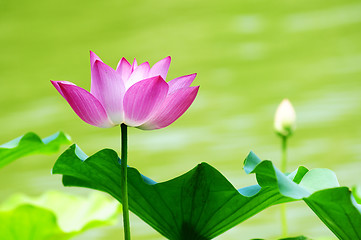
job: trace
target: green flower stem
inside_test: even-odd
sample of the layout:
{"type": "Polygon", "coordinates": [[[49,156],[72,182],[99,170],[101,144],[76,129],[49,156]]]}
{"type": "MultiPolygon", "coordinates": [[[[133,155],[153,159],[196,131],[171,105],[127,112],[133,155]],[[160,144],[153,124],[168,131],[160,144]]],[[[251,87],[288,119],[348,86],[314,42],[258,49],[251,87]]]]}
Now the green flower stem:
{"type": "Polygon", "coordinates": [[[126,240],[130,240],[130,229],[129,214],[128,201],[127,180],[127,125],[123,124],[120,125],[121,131],[121,178],[122,200],[123,216],[124,230],[124,239],[126,240]]]}
{"type": "MultiPolygon", "coordinates": [[[[282,155],[281,170],[284,174],[286,172],[287,164],[287,136],[281,136],[282,138],[282,155]]],[[[287,220],[286,208],[286,204],[281,204],[281,217],[282,231],[282,235],[283,237],[287,237],[288,233],[287,220]]]]}

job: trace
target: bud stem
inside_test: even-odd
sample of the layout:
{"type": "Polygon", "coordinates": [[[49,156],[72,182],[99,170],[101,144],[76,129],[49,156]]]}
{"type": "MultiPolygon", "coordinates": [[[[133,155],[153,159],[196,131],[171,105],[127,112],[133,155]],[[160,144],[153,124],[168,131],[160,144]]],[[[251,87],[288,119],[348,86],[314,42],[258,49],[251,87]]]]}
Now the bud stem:
{"type": "Polygon", "coordinates": [[[287,169],[287,136],[281,136],[282,140],[282,155],[281,170],[284,174],[285,173],[287,169]]]}
{"type": "Polygon", "coordinates": [[[124,239],[126,240],[130,240],[130,226],[129,217],[128,200],[127,179],[127,125],[123,124],[120,125],[121,133],[121,185],[122,201],[123,215],[124,235],[124,239]]]}
{"type": "MultiPolygon", "coordinates": [[[[282,154],[281,171],[284,173],[286,173],[287,165],[287,136],[281,136],[282,140],[282,154]]],[[[287,237],[288,233],[287,221],[286,204],[284,203],[285,204],[281,204],[281,217],[282,231],[282,235],[283,237],[287,237]]]]}

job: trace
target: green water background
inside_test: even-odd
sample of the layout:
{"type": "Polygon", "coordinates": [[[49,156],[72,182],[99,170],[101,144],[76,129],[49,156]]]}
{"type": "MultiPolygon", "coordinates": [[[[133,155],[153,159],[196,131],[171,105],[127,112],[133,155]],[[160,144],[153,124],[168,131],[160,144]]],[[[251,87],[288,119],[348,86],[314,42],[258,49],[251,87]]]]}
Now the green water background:
{"type": "MultiPolygon", "coordinates": [[[[263,159],[270,159],[279,165],[280,155],[280,141],[273,132],[273,117],[276,108],[283,98],[289,98],[297,111],[297,130],[289,143],[289,171],[302,164],[310,168],[329,168],[335,171],[341,184],[351,186],[361,182],[361,2],[354,0],[335,1],[308,0],[302,1],[231,0],[221,1],[170,1],[164,0],[136,1],[24,1],[0,0],[0,71],[1,143],[33,130],[44,137],[60,130],[67,132],[80,147],[89,155],[103,148],[119,149],[119,128],[99,129],[83,123],[48,81],[65,79],[89,90],[90,83],[89,50],[95,51],[108,65],[114,67],[122,56],[130,60],[136,57],[139,62],[148,61],[152,64],[170,54],[172,61],[167,80],[186,74],[199,73],[193,85],[201,85],[198,97],[186,114],[168,128],[155,131],[129,130],[129,164],[156,181],[162,181],[182,174],[204,160],[216,167],[238,188],[255,183],[254,177],[245,175],[242,169],[242,161],[249,151],[253,150],[263,159]]],[[[57,155],[24,158],[0,170],[0,201],[17,192],[36,195],[51,189],[87,195],[88,190],[62,187],[60,176],[51,176],[50,171],[57,155]]],[[[222,235],[218,239],[274,238],[280,235],[279,207],[272,207],[222,235]]],[[[304,234],[317,238],[334,236],[303,203],[291,203],[288,216],[291,235],[304,234]]],[[[75,240],[121,239],[121,229],[120,225],[89,231],[75,240]]],[[[133,239],[155,240],[164,238],[132,215],[133,239]]]]}

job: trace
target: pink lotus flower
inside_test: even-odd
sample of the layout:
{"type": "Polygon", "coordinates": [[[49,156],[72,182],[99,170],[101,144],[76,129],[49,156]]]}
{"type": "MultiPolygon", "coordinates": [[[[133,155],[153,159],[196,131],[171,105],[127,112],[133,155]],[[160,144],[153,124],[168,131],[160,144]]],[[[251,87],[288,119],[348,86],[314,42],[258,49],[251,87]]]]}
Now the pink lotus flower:
{"type": "Polygon", "coordinates": [[[123,123],[130,126],[148,130],[164,128],[172,123],[182,115],[187,110],[194,100],[198,92],[199,86],[191,87],[190,86],[197,74],[192,74],[176,78],[168,82],[165,81],[170,64],[171,58],[167,57],[159,61],[152,68],[147,61],[138,66],[135,58],[132,65],[123,57],[115,70],[107,65],[94,53],[90,51],[91,75],[91,88],[90,92],[83,89],[70,82],[64,81],[51,81],[54,86],[67,101],[78,116],[87,123],[98,127],[109,128],[123,123]]]}

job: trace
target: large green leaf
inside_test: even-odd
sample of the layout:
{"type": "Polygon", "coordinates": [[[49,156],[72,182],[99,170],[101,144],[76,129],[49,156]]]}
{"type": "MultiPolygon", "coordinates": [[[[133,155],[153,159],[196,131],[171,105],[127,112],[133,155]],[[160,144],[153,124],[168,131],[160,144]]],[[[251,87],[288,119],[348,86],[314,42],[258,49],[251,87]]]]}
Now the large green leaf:
{"type": "Polygon", "coordinates": [[[316,192],[309,197],[303,199],[307,204],[325,224],[339,239],[346,240],[361,240],[361,206],[354,201],[350,190],[346,187],[336,188],[328,189],[316,192]]]}
{"type": "Polygon", "coordinates": [[[34,133],[30,132],[22,136],[4,144],[0,145],[0,168],[6,165],[19,158],[32,154],[46,154],[53,153],[58,151],[61,145],[66,144],[70,144],[70,138],[62,132],[58,132],[46,138],[42,139],[34,133]]]}
{"type": "Polygon", "coordinates": [[[24,195],[16,195],[12,197],[0,206],[0,239],[5,240],[65,240],[90,228],[105,225],[113,224],[116,220],[118,209],[118,204],[115,200],[111,200],[99,194],[92,194],[89,198],[67,195],[63,193],[55,192],[49,192],[38,198],[31,198],[24,195]]]}
{"type": "MultiPolygon", "coordinates": [[[[293,180],[300,182],[307,174],[308,170],[302,167],[288,177],[278,171],[270,161],[260,161],[252,152],[245,162],[245,171],[256,173],[259,185],[252,186],[236,190],[222,174],[206,163],[203,163],[181,176],[165,182],[157,183],[139,173],[136,169],[128,167],[128,181],[129,201],[130,209],[142,219],[167,238],[177,240],[211,239],[222,233],[266,208],[274,204],[296,200],[288,196],[297,196],[301,198],[311,194],[307,187],[297,185],[293,180]]],[[[53,173],[63,174],[63,185],[68,186],[77,186],[91,188],[106,192],[121,202],[120,175],[120,168],[119,159],[115,151],[108,149],[102,150],[88,158],[77,146],[73,145],[59,157],[53,168],[53,173]]],[[[324,184],[325,180],[321,180],[320,185],[324,184]]]]}

